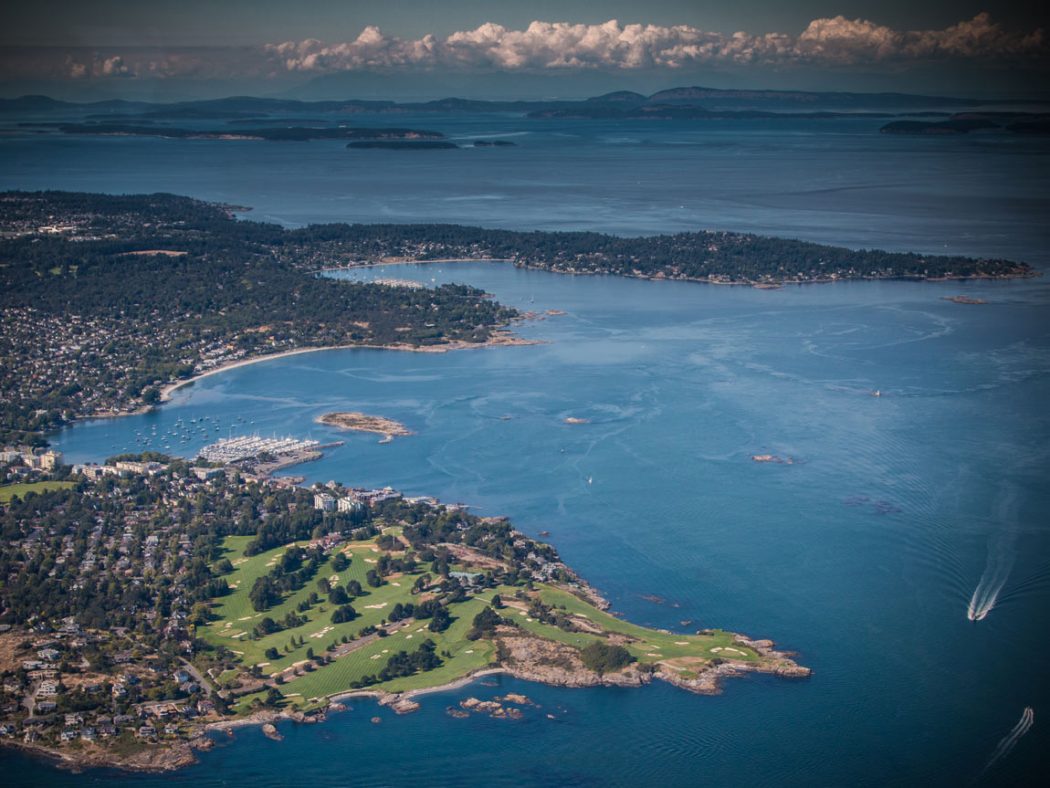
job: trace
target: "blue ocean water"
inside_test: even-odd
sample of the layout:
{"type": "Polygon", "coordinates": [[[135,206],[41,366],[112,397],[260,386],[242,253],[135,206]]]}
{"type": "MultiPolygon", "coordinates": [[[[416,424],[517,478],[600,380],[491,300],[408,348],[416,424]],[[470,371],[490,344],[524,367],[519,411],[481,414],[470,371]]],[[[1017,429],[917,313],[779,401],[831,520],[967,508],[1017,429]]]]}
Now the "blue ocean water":
{"type": "MultiPolygon", "coordinates": [[[[464,501],[485,514],[506,514],[531,535],[547,529],[560,554],[633,621],[683,631],[712,625],[775,640],[816,672],[803,683],[756,676],[729,682],[719,697],[697,697],[660,684],[637,690],[560,690],[503,678],[424,698],[421,712],[399,719],[366,701],[318,726],[284,726],[280,744],[250,728],[175,776],[69,775],[5,750],[0,760],[14,784],[372,784],[693,785],[957,784],[975,780],[1027,705],[1035,709],[1036,725],[984,778],[1021,782],[1047,769],[1045,630],[1050,604],[1048,452],[1050,377],[1050,287],[1044,281],[924,284],[875,282],[760,290],[543,273],[500,264],[458,263],[382,268],[381,275],[476,284],[522,310],[564,310],[518,328],[541,345],[435,354],[356,350],[313,353],[247,366],[199,381],[153,415],[81,424],[54,439],[72,462],[134,449],[136,432],[165,432],[178,418],[218,418],[213,432],[172,450],[189,455],[213,438],[248,431],[329,438],[313,418],[332,409],[357,409],[402,420],[417,434],[384,446],[360,434],[294,473],[464,501]],[[448,718],[444,708],[471,694],[485,698],[515,689],[541,704],[521,721],[448,718]],[[978,601],[995,600],[986,618],[970,622],[966,612],[978,590],[978,601]],[[988,300],[976,307],[942,300],[958,292],[988,300]],[[754,464],[751,454],[793,457],[793,464],[754,464]]],[[[995,137],[937,141],[882,138],[857,122],[810,123],[794,131],[754,124],[708,130],[651,124],[640,131],[596,124],[543,127],[517,119],[429,118],[427,125],[473,137],[525,128],[519,149],[440,152],[458,156],[522,156],[476,166],[491,173],[491,194],[479,171],[425,154],[385,152],[337,175],[347,152],[312,143],[300,146],[15,136],[0,143],[0,185],[134,191],[164,189],[252,205],[256,213],[289,223],[337,219],[374,220],[395,205],[391,220],[453,220],[507,226],[575,226],[635,233],[695,226],[754,229],[855,245],[1000,254],[1045,265],[1046,143],[995,137]]]]}

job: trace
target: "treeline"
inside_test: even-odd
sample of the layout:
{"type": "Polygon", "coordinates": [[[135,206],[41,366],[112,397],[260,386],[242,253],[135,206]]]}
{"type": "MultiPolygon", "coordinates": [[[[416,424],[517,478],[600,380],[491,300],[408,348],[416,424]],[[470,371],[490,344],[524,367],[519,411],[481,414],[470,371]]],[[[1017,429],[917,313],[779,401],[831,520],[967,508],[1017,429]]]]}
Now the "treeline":
{"type": "MultiPolygon", "coordinates": [[[[209,602],[230,592],[223,573],[233,568],[222,557],[221,544],[228,535],[254,535],[264,517],[272,519],[290,509],[311,510],[312,496],[304,490],[264,488],[253,485],[239,486],[231,496],[228,485],[194,484],[172,505],[165,502],[186,466],[174,463],[169,473],[151,477],[108,477],[70,489],[41,492],[23,499],[16,498],[0,509],[0,537],[7,546],[0,554],[0,623],[23,624],[33,620],[55,620],[70,616],[86,627],[102,628],[127,627],[159,642],[161,623],[180,612],[188,623],[206,620],[209,602]],[[150,536],[158,538],[152,549],[147,541],[150,536]],[[155,610],[156,620],[145,614],[155,610]]],[[[313,566],[316,556],[306,553],[297,568],[293,559],[280,582],[303,579],[299,573],[313,566]]]]}
{"type": "Polygon", "coordinates": [[[425,346],[457,341],[483,343],[519,313],[492,300],[478,289],[457,285],[418,289],[337,281],[306,272],[319,264],[323,251],[289,242],[290,232],[278,226],[234,220],[231,208],[169,195],[116,196],[53,192],[33,193],[0,193],[0,308],[7,311],[0,342],[0,440],[32,439],[32,433],[54,429],[76,417],[104,410],[127,410],[158,401],[160,385],[191,376],[208,352],[240,357],[301,347],[355,344],[425,346]]]}
{"type": "Polygon", "coordinates": [[[426,639],[414,652],[400,651],[390,657],[385,665],[378,674],[370,674],[350,683],[350,687],[356,689],[392,680],[396,678],[410,676],[420,672],[429,671],[441,666],[443,662],[436,652],[436,645],[432,640],[426,639]]]}
{"type": "Polygon", "coordinates": [[[316,547],[309,550],[293,546],[284,552],[269,573],[256,579],[249,593],[249,599],[257,612],[263,611],[280,602],[284,595],[302,589],[327,561],[323,548],[316,547]]]}
{"type": "Polygon", "coordinates": [[[1030,275],[1033,271],[1027,264],[1002,260],[851,249],[796,240],[741,233],[703,231],[630,238],[591,232],[523,232],[454,225],[357,225],[333,224],[312,226],[290,232],[289,240],[305,245],[325,243],[347,255],[368,259],[393,256],[424,260],[454,257],[509,259],[521,265],[559,271],[751,282],[823,281],[828,279],[891,278],[993,277],[1030,275]]]}
{"type": "Polygon", "coordinates": [[[226,139],[232,137],[274,141],[307,141],[316,139],[397,141],[428,140],[441,140],[445,136],[439,132],[404,128],[336,127],[301,126],[240,128],[234,131],[226,130],[206,130],[125,123],[87,123],[63,124],[56,127],[61,133],[83,135],[122,135],[188,139],[226,139]]]}

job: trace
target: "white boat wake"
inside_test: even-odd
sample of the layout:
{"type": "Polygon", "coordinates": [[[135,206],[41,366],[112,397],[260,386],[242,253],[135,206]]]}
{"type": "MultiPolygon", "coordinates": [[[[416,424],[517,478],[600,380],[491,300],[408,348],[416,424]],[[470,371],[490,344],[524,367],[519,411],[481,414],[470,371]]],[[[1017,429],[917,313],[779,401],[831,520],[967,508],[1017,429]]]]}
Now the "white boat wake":
{"type": "Polygon", "coordinates": [[[1009,755],[1019,739],[1027,733],[1034,723],[1034,711],[1032,707],[1026,707],[1023,712],[1019,721],[1004,738],[1000,741],[985,767],[982,774],[990,769],[1000,760],[1009,755]]]}
{"type": "MultiPolygon", "coordinates": [[[[990,536],[988,555],[985,569],[972,595],[967,608],[967,619],[976,622],[985,619],[998,603],[1000,595],[1009,577],[1014,561],[1014,533],[1008,527],[990,536]]],[[[999,519],[1001,523],[1013,522],[1011,515],[1015,507],[1016,491],[1011,484],[999,507],[999,519]]]]}
{"type": "Polygon", "coordinates": [[[994,608],[999,600],[999,596],[1007,581],[1013,561],[1011,555],[1005,555],[1002,550],[989,553],[988,564],[969,602],[967,609],[967,619],[975,622],[983,620],[994,608]]]}

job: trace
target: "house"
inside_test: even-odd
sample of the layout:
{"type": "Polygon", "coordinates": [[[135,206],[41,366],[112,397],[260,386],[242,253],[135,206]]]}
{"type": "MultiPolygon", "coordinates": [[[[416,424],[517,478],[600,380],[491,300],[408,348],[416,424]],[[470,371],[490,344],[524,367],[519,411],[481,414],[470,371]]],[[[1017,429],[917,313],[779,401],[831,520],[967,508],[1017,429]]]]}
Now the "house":
{"type": "Polygon", "coordinates": [[[225,471],[224,468],[215,468],[195,466],[190,468],[190,472],[200,481],[206,481],[221,475],[224,475],[225,471]]]}
{"type": "Polygon", "coordinates": [[[174,672],[173,677],[176,683],[181,685],[192,681],[192,675],[182,668],[174,672]]]}
{"type": "Polygon", "coordinates": [[[68,729],[64,729],[60,735],[60,740],[63,742],[68,742],[73,741],[78,737],[78,732],[74,729],[68,729]]]}
{"type": "Polygon", "coordinates": [[[57,710],[57,703],[52,701],[44,701],[35,703],[35,709],[38,714],[47,714],[52,713],[57,710]]]}
{"type": "Polygon", "coordinates": [[[151,725],[141,725],[135,734],[140,738],[151,738],[156,737],[157,733],[156,728],[151,725]]]}

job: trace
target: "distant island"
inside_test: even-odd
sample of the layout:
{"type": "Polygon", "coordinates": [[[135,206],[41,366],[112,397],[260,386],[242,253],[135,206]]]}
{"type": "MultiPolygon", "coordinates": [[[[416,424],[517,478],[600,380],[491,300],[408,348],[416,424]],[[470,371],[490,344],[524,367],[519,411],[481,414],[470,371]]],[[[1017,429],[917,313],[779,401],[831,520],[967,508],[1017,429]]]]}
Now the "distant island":
{"type": "Polygon", "coordinates": [[[887,134],[916,135],[956,135],[979,131],[1002,130],[1019,134],[1050,134],[1050,114],[1042,113],[1012,112],[967,112],[953,114],[943,120],[899,120],[891,122],[881,127],[880,132],[887,134]]]}
{"type": "Polygon", "coordinates": [[[530,115],[534,117],[699,120],[767,112],[769,117],[832,117],[846,114],[869,113],[895,114],[921,110],[951,110],[1025,105],[1045,106],[1045,100],[999,99],[893,93],[752,89],[721,89],[704,86],[680,86],[645,94],[622,89],[584,99],[510,100],[485,100],[451,97],[426,101],[406,101],[349,99],[317,101],[243,96],[167,103],[107,100],[83,103],[62,101],[37,94],[0,100],[0,113],[86,113],[86,119],[115,122],[227,120],[248,123],[298,115],[313,121],[327,114],[341,119],[353,114],[492,113],[530,115]]]}
{"type": "Polygon", "coordinates": [[[458,149],[458,145],[452,142],[444,140],[411,140],[407,139],[393,140],[382,140],[376,139],[355,141],[348,143],[346,147],[352,149],[380,149],[403,150],[435,150],[458,149]]]}
{"type": "MultiPolygon", "coordinates": [[[[14,701],[0,710],[0,746],[14,746],[73,768],[108,766],[141,771],[166,771],[194,763],[196,751],[214,747],[209,733],[256,723],[269,738],[281,738],[273,723],[283,718],[313,724],[342,709],[346,697],[371,697],[401,714],[419,709],[419,696],[495,672],[556,686],[643,686],[657,679],[701,695],[717,693],[725,679],[755,672],[802,679],[811,673],[771,642],[716,629],[674,632],[637,626],[607,612],[608,603],[545,544],[518,531],[503,517],[481,517],[429,498],[407,498],[395,490],[350,488],[334,482],[305,489],[249,473],[237,465],[197,465],[159,454],[114,457],[105,463],[54,468],[67,481],[20,490],[0,507],[6,545],[0,565],[0,680],[14,701]],[[169,502],[172,494],[191,504],[173,518],[169,502]],[[40,523],[45,522],[51,538],[40,539],[40,523]]],[[[515,719],[530,700],[511,693],[491,702],[467,699],[447,712],[453,718],[479,714],[515,719]]]]}
{"type": "Polygon", "coordinates": [[[119,136],[146,136],[185,139],[293,141],[306,141],[318,139],[353,140],[363,146],[381,147],[385,145],[427,145],[441,147],[458,147],[452,143],[440,143],[445,136],[439,132],[398,128],[376,128],[360,127],[356,128],[317,126],[294,126],[263,128],[246,128],[235,131],[213,131],[188,129],[156,125],[136,125],[116,123],[57,124],[57,130],[66,134],[119,136]]]}
{"type": "Polygon", "coordinates": [[[412,435],[412,433],[405,425],[392,419],[378,416],[373,416],[358,412],[334,412],[321,415],[315,420],[319,423],[329,426],[333,426],[343,430],[372,433],[382,435],[384,439],[391,440],[395,437],[412,435]]]}

